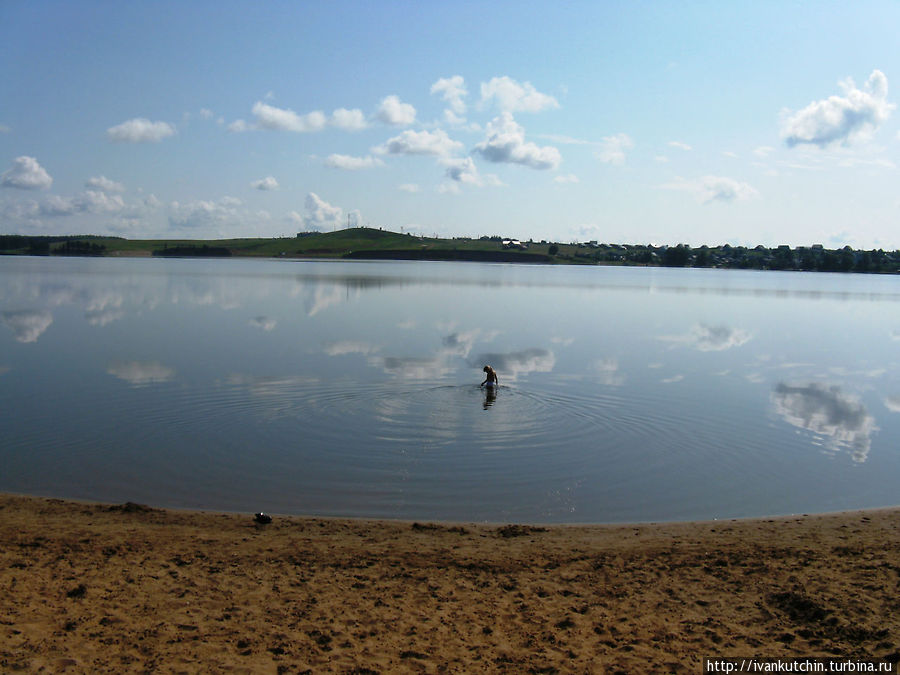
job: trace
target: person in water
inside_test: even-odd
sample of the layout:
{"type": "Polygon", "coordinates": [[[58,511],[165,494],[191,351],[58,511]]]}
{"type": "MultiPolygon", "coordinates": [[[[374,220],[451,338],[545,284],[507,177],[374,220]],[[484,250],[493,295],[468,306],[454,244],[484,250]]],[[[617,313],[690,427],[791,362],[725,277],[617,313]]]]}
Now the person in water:
{"type": "Polygon", "coordinates": [[[482,371],[486,373],[485,380],[481,384],[482,387],[486,385],[490,388],[497,387],[499,386],[499,382],[497,374],[495,370],[489,365],[485,365],[482,371]]]}

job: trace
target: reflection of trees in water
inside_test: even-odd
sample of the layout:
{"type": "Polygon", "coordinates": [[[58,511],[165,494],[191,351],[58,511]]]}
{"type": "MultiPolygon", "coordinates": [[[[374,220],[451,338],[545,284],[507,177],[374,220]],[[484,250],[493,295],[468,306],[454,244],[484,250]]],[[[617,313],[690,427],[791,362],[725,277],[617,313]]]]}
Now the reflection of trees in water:
{"type": "Polygon", "coordinates": [[[878,430],[874,419],[863,405],[854,396],[842,392],[839,386],[829,386],[819,383],[811,383],[804,385],[791,385],[781,382],[775,388],[772,396],[776,411],[790,424],[808,430],[821,437],[832,450],[848,449],[854,462],[865,462],[870,449],[872,433],[878,430]]]}

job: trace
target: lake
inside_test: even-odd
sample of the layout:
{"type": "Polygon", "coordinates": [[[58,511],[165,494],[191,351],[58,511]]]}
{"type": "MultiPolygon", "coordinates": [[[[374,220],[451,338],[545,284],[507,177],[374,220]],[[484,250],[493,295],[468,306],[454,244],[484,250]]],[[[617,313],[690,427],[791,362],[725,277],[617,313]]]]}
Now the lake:
{"type": "Polygon", "coordinates": [[[166,507],[380,518],[571,523],[707,519],[817,512],[896,505],[900,463],[900,277],[683,269],[505,265],[477,263],[115,259],[0,257],[0,491],[112,502],[136,501],[166,507]],[[479,388],[484,363],[496,367],[502,385],[495,396],[479,388]]]}

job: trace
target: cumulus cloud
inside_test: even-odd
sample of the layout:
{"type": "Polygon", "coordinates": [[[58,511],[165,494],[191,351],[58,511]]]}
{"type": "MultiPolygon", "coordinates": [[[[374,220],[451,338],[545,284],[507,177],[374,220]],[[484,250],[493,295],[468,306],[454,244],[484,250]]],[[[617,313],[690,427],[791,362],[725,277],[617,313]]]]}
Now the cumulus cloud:
{"type": "Polygon", "coordinates": [[[414,123],[416,118],[416,110],[412,105],[404,103],[395,95],[391,95],[384,98],[379,105],[375,115],[382,123],[399,126],[406,126],[414,123]]]}
{"type": "Polygon", "coordinates": [[[342,208],[330,204],[321,199],[317,194],[310,192],[307,196],[305,202],[306,214],[303,218],[303,225],[309,230],[324,230],[339,225],[343,217],[343,212],[342,208]]]}
{"type": "Polygon", "coordinates": [[[576,184],[580,182],[578,176],[574,174],[567,174],[565,175],[561,175],[554,177],[553,182],[560,184],[576,184]]]}
{"type": "Polygon", "coordinates": [[[485,141],[475,146],[473,151],[479,154],[487,160],[496,163],[516,163],[536,169],[556,169],[561,161],[561,156],[557,148],[550,146],[540,147],[533,143],[525,141],[524,128],[515,121],[511,113],[505,112],[487,124],[485,141]]]}
{"type": "Polygon", "coordinates": [[[757,197],[759,194],[757,190],[747,183],[738,181],[731,178],[719,176],[705,176],[699,179],[691,181],[680,178],[675,181],[662,185],[664,189],[678,190],[692,193],[702,203],[707,204],[718,201],[725,202],[744,201],[757,197]]]}
{"type": "Polygon", "coordinates": [[[154,122],[144,118],[135,118],[107,129],[107,136],[112,142],[131,143],[158,142],[177,133],[173,125],[160,121],[154,122]]]}
{"type": "Polygon", "coordinates": [[[504,112],[536,112],[559,107],[558,101],[553,97],[539,92],[528,82],[520,83],[506,76],[493,78],[489,82],[481,84],[481,101],[483,105],[494,105],[504,112]]]}
{"type": "Polygon", "coordinates": [[[330,121],[331,126],[348,131],[359,131],[367,128],[368,126],[364,113],[358,109],[349,110],[344,108],[340,108],[333,111],[330,121]]]}
{"type": "Polygon", "coordinates": [[[834,451],[841,449],[848,449],[854,462],[866,462],[871,443],[871,434],[877,430],[874,419],[860,402],[849,394],[843,393],[839,387],[815,383],[803,385],[791,385],[780,382],[772,393],[772,400],[776,411],[789,423],[797,427],[808,430],[825,440],[827,446],[834,451]]]}
{"type": "Polygon", "coordinates": [[[890,411],[895,412],[900,412],[900,396],[896,395],[892,395],[884,399],[884,404],[890,411]]]}
{"type": "MultiPolygon", "coordinates": [[[[456,116],[464,115],[467,111],[467,106],[464,99],[468,94],[463,77],[458,75],[447,78],[442,78],[438,80],[431,86],[430,93],[440,95],[443,100],[447,102],[450,112],[456,116]]],[[[458,123],[460,119],[458,116],[451,119],[458,123]]]]}
{"type": "Polygon", "coordinates": [[[87,190],[71,198],[56,196],[49,197],[40,203],[40,211],[43,215],[62,216],[84,213],[95,214],[107,214],[119,212],[125,208],[125,204],[121,196],[93,190],[87,190]]]}
{"type": "Polygon", "coordinates": [[[347,170],[361,170],[379,167],[384,165],[384,162],[379,158],[371,156],[361,157],[357,157],[339,154],[333,154],[324,160],[325,166],[332,168],[347,170]]]}
{"type": "Polygon", "coordinates": [[[235,198],[225,197],[218,201],[199,200],[186,203],[172,202],[169,206],[169,221],[171,225],[178,227],[185,227],[195,229],[202,229],[206,228],[215,229],[238,224],[241,220],[239,207],[243,203],[235,198]]]}
{"type": "Polygon", "coordinates": [[[327,125],[327,117],[320,111],[314,111],[304,115],[300,115],[289,109],[281,109],[259,101],[253,105],[252,112],[256,117],[256,124],[261,128],[269,130],[300,132],[298,133],[321,131],[327,125]]]}
{"type": "Polygon", "coordinates": [[[255,189],[263,191],[269,191],[278,189],[279,185],[276,179],[271,176],[269,176],[262,179],[250,182],[250,185],[255,189]]]}
{"type": "Polygon", "coordinates": [[[47,329],[53,322],[52,315],[47,311],[18,310],[20,311],[4,311],[1,315],[4,323],[13,333],[17,341],[24,343],[34,343],[47,329]]]}
{"type": "Polygon", "coordinates": [[[467,158],[448,160],[445,161],[447,177],[457,182],[480,185],[481,181],[477,168],[471,158],[467,158]]]}
{"type": "Polygon", "coordinates": [[[781,132],[784,142],[790,147],[802,144],[812,144],[823,148],[834,143],[849,143],[855,139],[868,137],[885,121],[896,106],[887,102],[888,84],[886,76],[880,70],[874,70],[861,90],[850,78],[839,83],[844,95],[834,95],[822,100],[815,101],[796,113],[785,112],[781,132]]]}
{"type": "Polygon", "coordinates": [[[330,126],[346,131],[358,131],[368,128],[368,122],[362,110],[339,108],[334,110],[329,118],[321,111],[314,111],[301,115],[290,109],[279,108],[258,100],[251,111],[256,118],[255,122],[249,123],[241,118],[227,125],[227,131],[234,133],[241,133],[260,129],[278,131],[287,131],[301,133],[319,132],[330,126]]]}
{"type": "Polygon", "coordinates": [[[231,123],[226,127],[229,132],[234,133],[240,133],[245,132],[250,130],[254,127],[242,119],[238,119],[231,123]]]}
{"type": "Polygon", "coordinates": [[[462,143],[453,140],[442,130],[438,129],[432,132],[427,130],[419,131],[408,130],[395,137],[388,140],[385,144],[374,149],[374,151],[383,154],[422,155],[439,156],[448,156],[463,147],[462,143]]]}
{"type": "Polygon", "coordinates": [[[99,190],[105,192],[125,192],[125,186],[121,183],[109,179],[102,175],[100,176],[90,178],[86,181],[85,186],[90,189],[99,190]]]}
{"type": "Polygon", "coordinates": [[[625,163],[626,157],[626,151],[634,147],[633,140],[626,134],[620,133],[612,136],[605,137],[600,141],[597,156],[601,162],[617,165],[621,165],[625,163]]]}
{"type": "Polygon", "coordinates": [[[0,186],[29,190],[46,189],[51,186],[53,179],[33,156],[20,156],[15,159],[11,168],[0,176],[0,186]]]}
{"type": "Polygon", "coordinates": [[[130,361],[113,363],[107,368],[107,373],[127,382],[133,386],[137,387],[170,381],[174,378],[175,370],[156,362],[146,362],[130,361]]]}
{"type": "Polygon", "coordinates": [[[404,192],[411,193],[411,194],[420,192],[420,186],[417,184],[409,183],[399,184],[398,189],[404,192]]]}

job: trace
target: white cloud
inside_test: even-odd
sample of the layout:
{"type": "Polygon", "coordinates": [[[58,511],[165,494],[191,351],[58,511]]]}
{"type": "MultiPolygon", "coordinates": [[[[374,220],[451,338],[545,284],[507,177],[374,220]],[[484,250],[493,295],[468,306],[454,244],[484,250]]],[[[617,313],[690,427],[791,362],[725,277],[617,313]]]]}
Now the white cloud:
{"type": "Polygon", "coordinates": [[[621,165],[625,163],[626,157],[626,152],[635,146],[632,140],[626,133],[621,133],[611,136],[605,137],[601,140],[597,154],[598,159],[602,162],[617,165],[621,165]]]}
{"type": "Polygon", "coordinates": [[[161,121],[154,122],[144,118],[135,118],[107,129],[107,137],[114,142],[136,143],[149,142],[158,142],[175,134],[176,130],[172,125],[161,121]]]}
{"type": "Polygon", "coordinates": [[[713,176],[705,176],[697,180],[690,181],[680,178],[673,182],[662,185],[664,189],[680,190],[694,194],[701,203],[707,204],[717,201],[728,202],[743,201],[759,196],[758,191],[750,185],[727,177],[713,176]]]}
{"type": "Polygon", "coordinates": [[[431,86],[430,94],[439,94],[449,107],[449,112],[455,116],[447,120],[460,120],[459,116],[463,115],[467,112],[467,108],[464,98],[468,95],[463,76],[456,75],[449,78],[442,78],[438,80],[431,86]]]}
{"type": "Polygon", "coordinates": [[[241,213],[237,207],[241,205],[240,200],[229,197],[225,197],[218,201],[200,200],[186,203],[172,202],[169,206],[169,221],[172,226],[202,229],[216,229],[239,224],[241,220],[241,213]]]}
{"type": "Polygon", "coordinates": [[[791,147],[801,144],[810,144],[823,147],[839,142],[847,144],[856,139],[869,137],[887,118],[896,106],[887,102],[888,84],[886,76],[880,70],[874,70],[862,89],[858,89],[851,78],[839,83],[843,91],[843,96],[834,95],[822,100],[815,101],[796,113],[785,112],[781,134],[786,144],[791,147]]]}
{"type": "Polygon", "coordinates": [[[238,119],[227,126],[227,131],[234,133],[240,133],[248,131],[254,128],[243,119],[238,119]]]}
{"type": "Polygon", "coordinates": [[[416,118],[416,110],[412,105],[404,103],[395,95],[391,95],[384,98],[379,105],[376,114],[377,117],[382,123],[399,126],[406,126],[414,123],[416,118]]]}
{"type": "Polygon", "coordinates": [[[892,395],[884,399],[884,404],[890,411],[895,412],[900,412],[900,396],[892,395]]]}
{"type": "Polygon", "coordinates": [[[442,130],[438,129],[432,132],[426,130],[418,131],[407,130],[395,137],[388,140],[385,144],[374,149],[375,152],[386,154],[424,155],[439,156],[448,156],[463,147],[462,143],[453,140],[442,130]]]}
{"type": "Polygon", "coordinates": [[[303,225],[309,230],[324,230],[338,225],[342,222],[343,213],[342,208],[330,204],[321,199],[317,194],[311,192],[306,196],[305,206],[308,213],[303,218],[303,225]]]}
{"type": "Polygon", "coordinates": [[[678,141],[668,141],[668,146],[686,151],[691,151],[693,147],[686,143],[678,141]]]}
{"type": "Polygon", "coordinates": [[[481,101],[483,105],[494,103],[502,112],[537,112],[548,109],[559,107],[559,103],[554,97],[538,92],[529,82],[521,83],[506,76],[493,78],[487,83],[481,83],[481,101]]]}
{"type": "Polygon", "coordinates": [[[86,181],[85,186],[90,189],[96,189],[105,192],[124,192],[125,188],[123,184],[107,178],[101,175],[102,176],[92,177],[86,181]]]}
{"type": "Polygon", "coordinates": [[[459,159],[453,159],[445,160],[446,172],[447,177],[457,182],[475,185],[481,185],[482,181],[474,162],[470,157],[459,159]]]}
{"type": "Polygon", "coordinates": [[[420,185],[416,184],[409,183],[399,184],[398,189],[408,193],[416,193],[420,192],[420,185]]]}
{"type": "Polygon", "coordinates": [[[576,184],[580,182],[578,176],[574,174],[567,174],[565,175],[561,175],[554,177],[553,182],[560,184],[576,184]]]}
{"type": "Polygon", "coordinates": [[[363,130],[369,126],[362,111],[358,109],[349,110],[340,108],[333,111],[330,121],[331,126],[348,131],[354,131],[363,130]]]}
{"type": "Polygon", "coordinates": [[[0,182],[1,186],[29,190],[46,189],[51,186],[53,179],[33,156],[20,156],[15,159],[12,167],[0,176],[0,182]]]}
{"type": "Polygon", "coordinates": [[[561,161],[561,156],[557,148],[550,146],[540,147],[533,143],[525,141],[524,130],[514,119],[511,113],[503,112],[486,126],[486,140],[475,146],[474,151],[489,161],[497,163],[512,163],[521,164],[536,169],[556,169],[561,161]]]}
{"type": "Polygon", "coordinates": [[[357,157],[339,154],[333,154],[324,160],[325,166],[332,168],[348,170],[361,170],[379,167],[384,165],[384,162],[379,158],[371,156],[361,157],[357,157]]]}
{"type": "Polygon", "coordinates": [[[252,107],[252,113],[256,116],[257,124],[260,128],[279,131],[306,132],[314,132],[323,130],[327,123],[327,117],[320,111],[314,111],[304,115],[299,115],[292,110],[278,108],[259,101],[252,107]]]}
{"type": "Polygon", "coordinates": [[[765,158],[775,150],[772,146],[760,146],[752,151],[755,156],[761,158],[765,158]]]}
{"type": "Polygon", "coordinates": [[[278,189],[279,185],[276,179],[271,176],[269,176],[262,179],[250,182],[250,185],[255,189],[263,191],[269,191],[278,189]]]}
{"type": "Polygon", "coordinates": [[[211,110],[206,108],[202,108],[199,112],[200,118],[206,120],[213,118],[215,114],[211,110]]]}

